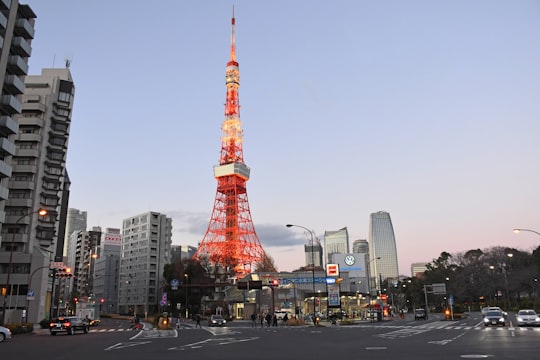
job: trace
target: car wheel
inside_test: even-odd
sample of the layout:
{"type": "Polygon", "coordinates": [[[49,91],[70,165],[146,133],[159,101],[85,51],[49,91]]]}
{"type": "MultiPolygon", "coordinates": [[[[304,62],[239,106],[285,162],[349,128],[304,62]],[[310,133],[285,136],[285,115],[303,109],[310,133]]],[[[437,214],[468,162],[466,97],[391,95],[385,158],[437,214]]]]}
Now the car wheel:
{"type": "Polygon", "coordinates": [[[69,336],[70,335],[74,335],[75,331],[74,332],[74,328],[71,327],[68,331],[69,336]]]}
{"type": "Polygon", "coordinates": [[[0,342],[3,342],[5,339],[5,334],[1,333],[0,334],[0,342]]]}
{"type": "Polygon", "coordinates": [[[52,337],[53,336],[56,336],[56,332],[51,332],[52,337]]]}

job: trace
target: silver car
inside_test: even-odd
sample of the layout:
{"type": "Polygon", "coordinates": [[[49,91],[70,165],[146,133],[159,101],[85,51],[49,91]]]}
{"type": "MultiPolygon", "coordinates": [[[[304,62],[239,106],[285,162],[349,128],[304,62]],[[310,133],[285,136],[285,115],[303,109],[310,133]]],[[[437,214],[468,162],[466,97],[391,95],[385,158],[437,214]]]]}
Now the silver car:
{"type": "Polygon", "coordinates": [[[540,326],[540,318],[536,312],[534,310],[530,309],[523,309],[518,311],[516,315],[518,326],[540,326]]]}
{"type": "Polygon", "coordinates": [[[11,332],[8,328],[1,326],[0,327],[0,342],[2,342],[7,339],[10,339],[11,337],[11,332]]]}
{"type": "Polygon", "coordinates": [[[226,326],[226,320],[220,315],[211,315],[208,319],[208,325],[209,327],[216,326],[226,326]]]}

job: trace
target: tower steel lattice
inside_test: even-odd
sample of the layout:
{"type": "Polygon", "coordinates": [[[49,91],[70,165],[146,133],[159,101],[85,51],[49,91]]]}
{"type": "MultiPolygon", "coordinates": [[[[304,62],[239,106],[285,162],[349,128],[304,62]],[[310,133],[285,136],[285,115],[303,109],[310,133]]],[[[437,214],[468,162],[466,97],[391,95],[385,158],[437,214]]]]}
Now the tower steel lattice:
{"type": "Polygon", "coordinates": [[[243,132],[240,119],[240,109],[238,91],[240,83],[239,65],[236,59],[235,19],[233,13],[232,24],[230,58],[226,66],[226,98],[224,119],[222,123],[221,151],[219,165],[214,166],[214,176],[217,180],[217,190],[212,213],[207,231],[194,256],[196,260],[209,262],[215,266],[221,266],[225,269],[233,269],[237,275],[244,275],[250,273],[254,265],[264,259],[265,254],[255,230],[252,220],[247,196],[246,183],[249,179],[250,169],[244,162],[243,153],[243,132]]]}

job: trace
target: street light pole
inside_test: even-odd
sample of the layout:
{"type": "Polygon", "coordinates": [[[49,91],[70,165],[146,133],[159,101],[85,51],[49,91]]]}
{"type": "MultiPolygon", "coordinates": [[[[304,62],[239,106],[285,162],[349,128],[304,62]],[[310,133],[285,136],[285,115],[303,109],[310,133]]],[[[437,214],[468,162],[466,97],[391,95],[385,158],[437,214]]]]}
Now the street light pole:
{"type": "Polygon", "coordinates": [[[371,302],[372,298],[371,291],[371,275],[370,266],[373,261],[380,259],[380,257],[376,257],[376,258],[369,260],[367,265],[368,273],[368,279],[367,277],[368,283],[368,292],[369,298],[368,309],[369,313],[370,321],[374,321],[373,320],[371,309],[371,302]]]}
{"type": "Polygon", "coordinates": [[[185,280],[185,304],[186,308],[185,317],[187,319],[189,314],[188,313],[188,303],[187,305],[188,297],[188,289],[189,289],[187,285],[188,285],[188,274],[184,274],[185,280]]]}
{"type": "Polygon", "coordinates": [[[515,233],[518,234],[522,231],[531,232],[536,234],[540,236],[540,232],[534,230],[528,229],[517,228],[513,229],[514,234],[515,233]]]}
{"type": "Polygon", "coordinates": [[[12,235],[9,260],[6,284],[6,291],[4,297],[3,311],[2,316],[2,320],[1,324],[3,325],[5,324],[5,320],[7,308],[7,297],[9,292],[10,296],[12,294],[10,281],[13,268],[13,257],[14,249],[15,237],[17,226],[21,220],[27,216],[32,214],[37,213],[42,216],[45,216],[48,212],[47,210],[40,208],[39,210],[26,213],[18,218],[13,226],[12,231],[12,235]]]}
{"type": "Polygon", "coordinates": [[[312,280],[313,302],[313,308],[314,316],[313,320],[315,321],[316,316],[315,301],[315,292],[316,294],[315,285],[315,271],[314,250],[314,239],[315,237],[313,231],[304,226],[291,224],[287,224],[286,227],[298,227],[303,229],[309,232],[311,239],[311,247],[312,269],[312,280]]]}

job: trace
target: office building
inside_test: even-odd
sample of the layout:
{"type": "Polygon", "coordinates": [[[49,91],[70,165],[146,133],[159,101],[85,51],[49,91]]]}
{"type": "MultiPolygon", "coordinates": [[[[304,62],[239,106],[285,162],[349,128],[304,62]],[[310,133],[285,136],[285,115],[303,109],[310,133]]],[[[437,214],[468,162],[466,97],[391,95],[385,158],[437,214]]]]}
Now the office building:
{"type": "Polygon", "coordinates": [[[154,313],[158,310],[164,282],[163,275],[164,266],[171,263],[172,227],[172,219],[156,212],[148,212],[123,220],[120,260],[119,289],[118,310],[119,314],[143,315],[149,312],[154,313]]]}
{"type": "Polygon", "coordinates": [[[68,208],[66,218],[66,227],[64,245],[64,255],[67,256],[69,252],[69,249],[74,245],[70,245],[70,238],[72,233],[81,231],[85,231],[87,228],[87,212],[72,208],[68,208]]]}
{"type": "Polygon", "coordinates": [[[102,235],[100,247],[98,253],[99,255],[95,262],[93,277],[93,292],[95,297],[94,302],[98,304],[100,313],[117,313],[118,303],[118,292],[119,270],[121,243],[121,229],[107,228],[102,235]]]}
{"type": "Polygon", "coordinates": [[[371,275],[376,278],[376,285],[377,289],[381,290],[381,282],[387,279],[393,281],[397,281],[399,276],[396,241],[389,212],[379,211],[370,215],[369,232],[369,241],[371,245],[370,251],[370,259],[375,259],[370,263],[371,275]]]}
{"type": "Polygon", "coordinates": [[[424,277],[424,273],[427,269],[428,262],[419,262],[417,263],[412,263],[411,266],[411,277],[423,278],[424,277]]]}
{"type": "Polygon", "coordinates": [[[192,259],[195,254],[198,248],[190,245],[172,245],[171,250],[172,262],[175,263],[179,261],[183,261],[187,260],[192,259]]]}
{"type": "Polygon", "coordinates": [[[325,231],[324,236],[324,242],[325,260],[327,264],[332,262],[332,254],[345,254],[349,252],[349,239],[348,235],[347,226],[341,229],[336,231],[325,231]]]}
{"type": "Polygon", "coordinates": [[[305,259],[306,266],[310,267],[313,265],[317,268],[323,268],[323,249],[321,245],[318,241],[312,245],[310,240],[310,242],[308,245],[304,245],[305,259]]]}

